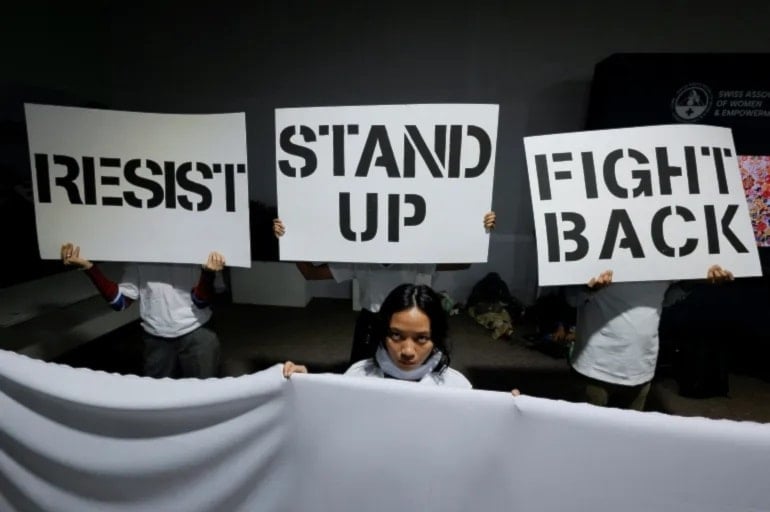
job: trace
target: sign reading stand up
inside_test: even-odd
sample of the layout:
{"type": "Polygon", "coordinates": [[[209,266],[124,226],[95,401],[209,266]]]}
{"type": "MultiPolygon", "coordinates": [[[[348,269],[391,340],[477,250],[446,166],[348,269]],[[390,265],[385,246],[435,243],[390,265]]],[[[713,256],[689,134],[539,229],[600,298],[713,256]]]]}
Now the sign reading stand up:
{"type": "Polygon", "coordinates": [[[287,230],[280,242],[280,259],[343,262],[432,263],[486,262],[488,249],[488,235],[483,228],[483,217],[491,206],[499,106],[470,104],[414,105],[296,108],[276,109],[276,166],[279,214],[287,230]]]}

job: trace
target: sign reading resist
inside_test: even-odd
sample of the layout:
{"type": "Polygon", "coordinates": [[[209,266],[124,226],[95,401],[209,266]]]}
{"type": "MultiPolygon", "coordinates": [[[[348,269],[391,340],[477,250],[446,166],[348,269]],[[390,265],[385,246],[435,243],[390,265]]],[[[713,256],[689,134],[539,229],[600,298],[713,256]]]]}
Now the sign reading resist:
{"type": "Polygon", "coordinates": [[[708,267],[716,263],[740,276],[759,276],[761,269],[739,172],[731,131],[726,128],[697,125],[666,125],[625,129],[607,130],[529,137],[524,139],[536,227],[540,285],[582,284],[605,270],[613,270],[615,281],[633,281],[705,278],[708,267]]]}
{"type": "Polygon", "coordinates": [[[483,216],[491,208],[498,112],[498,105],[435,104],[424,105],[294,108],[276,109],[276,159],[279,214],[287,231],[280,241],[281,260],[401,263],[486,262],[488,249],[488,236],[483,227],[483,216]]]}
{"type": "Polygon", "coordinates": [[[228,265],[250,267],[250,256],[245,118],[244,113],[205,115],[152,114],[30,104],[25,106],[35,198],[37,231],[41,257],[45,259],[59,259],[61,243],[72,242],[81,246],[82,254],[89,259],[144,262],[203,263],[211,251],[222,252],[228,265]]]}

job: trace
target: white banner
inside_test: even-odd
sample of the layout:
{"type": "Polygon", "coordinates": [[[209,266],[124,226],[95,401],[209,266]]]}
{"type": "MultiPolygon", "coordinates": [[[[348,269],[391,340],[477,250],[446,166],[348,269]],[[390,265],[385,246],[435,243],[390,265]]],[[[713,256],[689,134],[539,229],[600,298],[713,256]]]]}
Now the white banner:
{"type": "Polygon", "coordinates": [[[279,215],[288,229],[280,241],[280,259],[341,262],[420,263],[460,263],[487,262],[488,236],[483,227],[483,215],[491,209],[499,105],[451,104],[420,105],[296,108],[276,109],[276,166],[279,215]]]}
{"type": "Polygon", "coordinates": [[[770,425],[667,416],[523,397],[514,398],[508,393],[426,387],[398,381],[325,375],[299,375],[285,381],[278,367],[240,378],[159,380],[73,369],[0,350],[0,510],[7,511],[246,511],[452,511],[489,510],[560,512],[567,510],[646,512],[656,510],[691,512],[769,510],[770,425]]]}
{"type": "Polygon", "coordinates": [[[718,264],[739,276],[761,276],[761,269],[730,129],[698,125],[666,125],[624,129],[593,131],[530,137],[524,139],[536,227],[540,286],[582,284],[605,270],[614,270],[614,281],[635,281],[681,279],[705,279],[709,266],[718,264]]]}
{"type": "Polygon", "coordinates": [[[72,242],[81,247],[81,254],[89,259],[142,262],[203,263],[211,251],[221,252],[230,266],[250,267],[249,217],[245,117],[244,113],[205,115],[158,114],[27,104],[25,108],[35,200],[38,242],[42,259],[59,259],[61,243],[72,242]]]}

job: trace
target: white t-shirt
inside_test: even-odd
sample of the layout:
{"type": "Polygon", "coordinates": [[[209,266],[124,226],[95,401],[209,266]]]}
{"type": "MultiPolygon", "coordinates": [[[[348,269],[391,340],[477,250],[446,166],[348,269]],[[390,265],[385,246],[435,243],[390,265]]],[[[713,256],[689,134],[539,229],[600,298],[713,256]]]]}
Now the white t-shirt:
{"type": "Polygon", "coordinates": [[[595,292],[587,291],[585,287],[572,287],[567,289],[566,299],[577,308],[576,339],[571,356],[571,365],[580,374],[608,383],[632,386],[648,382],[654,377],[659,347],[658,331],[661,313],[667,291],[672,283],[668,281],[613,283],[595,292]]]}
{"type": "Polygon", "coordinates": [[[431,286],[433,277],[437,267],[432,264],[394,264],[390,265],[357,263],[353,264],[339,264],[335,263],[328,266],[335,281],[339,283],[357,278],[359,283],[361,307],[373,313],[378,312],[383,301],[394,288],[405,283],[431,286]]]}
{"type": "Polygon", "coordinates": [[[189,333],[208,322],[212,313],[210,308],[199,308],[192,302],[191,291],[199,281],[201,269],[198,265],[141,263],[133,263],[127,265],[119,287],[120,291],[125,297],[139,301],[141,324],[144,330],[150,334],[166,338],[173,338],[189,333]]]}
{"type": "MultiPolygon", "coordinates": [[[[423,377],[419,382],[420,384],[442,386],[452,387],[457,388],[472,389],[472,386],[466,377],[459,372],[451,368],[447,368],[441,373],[430,373],[423,377]]],[[[375,364],[373,359],[367,359],[356,362],[343,374],[347,376],[385,378],[384,372],[375,364]]]]}

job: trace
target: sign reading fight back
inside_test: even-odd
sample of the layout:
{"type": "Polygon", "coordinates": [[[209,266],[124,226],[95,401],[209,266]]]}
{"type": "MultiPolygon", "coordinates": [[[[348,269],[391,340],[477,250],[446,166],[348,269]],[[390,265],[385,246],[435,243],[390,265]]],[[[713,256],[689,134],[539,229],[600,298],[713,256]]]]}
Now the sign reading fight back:
{"type": "Polygon", "coordinates": [[[245,118],[244,113],[205,115],[158,114],[27,104],[25,108],[33,179],[38,240],[42,259],[59,259],[61,243],[71,242],[80,246],[82,255],[88,259],[144,262],[203,263],[211,251],[222,252],[228,265],[250,267],[250,256],[245,118]]]}
{"type": "Polygon", "coordinates": [[[718,264],[739,276],[759,276],[761,270],[730,129],[697,125],[666,125],[635,128],[593,131],[524,138],[536,229],[540,285],[582,284],[605,270],[613,270],[615,281],[632,281],[705,278],[709,265],[718,264]]]}
{"type": "Polygon", "coordinates": [[[491,209],[498,113],[498,105],[448,104],[296,108],[276,109],[276,166],[279,214],[286,228],[280,248],[281,260],[296,260],[398,263],[484,262],[487,258],[488,236],[483,227],[483,215],[491,209]]]}

